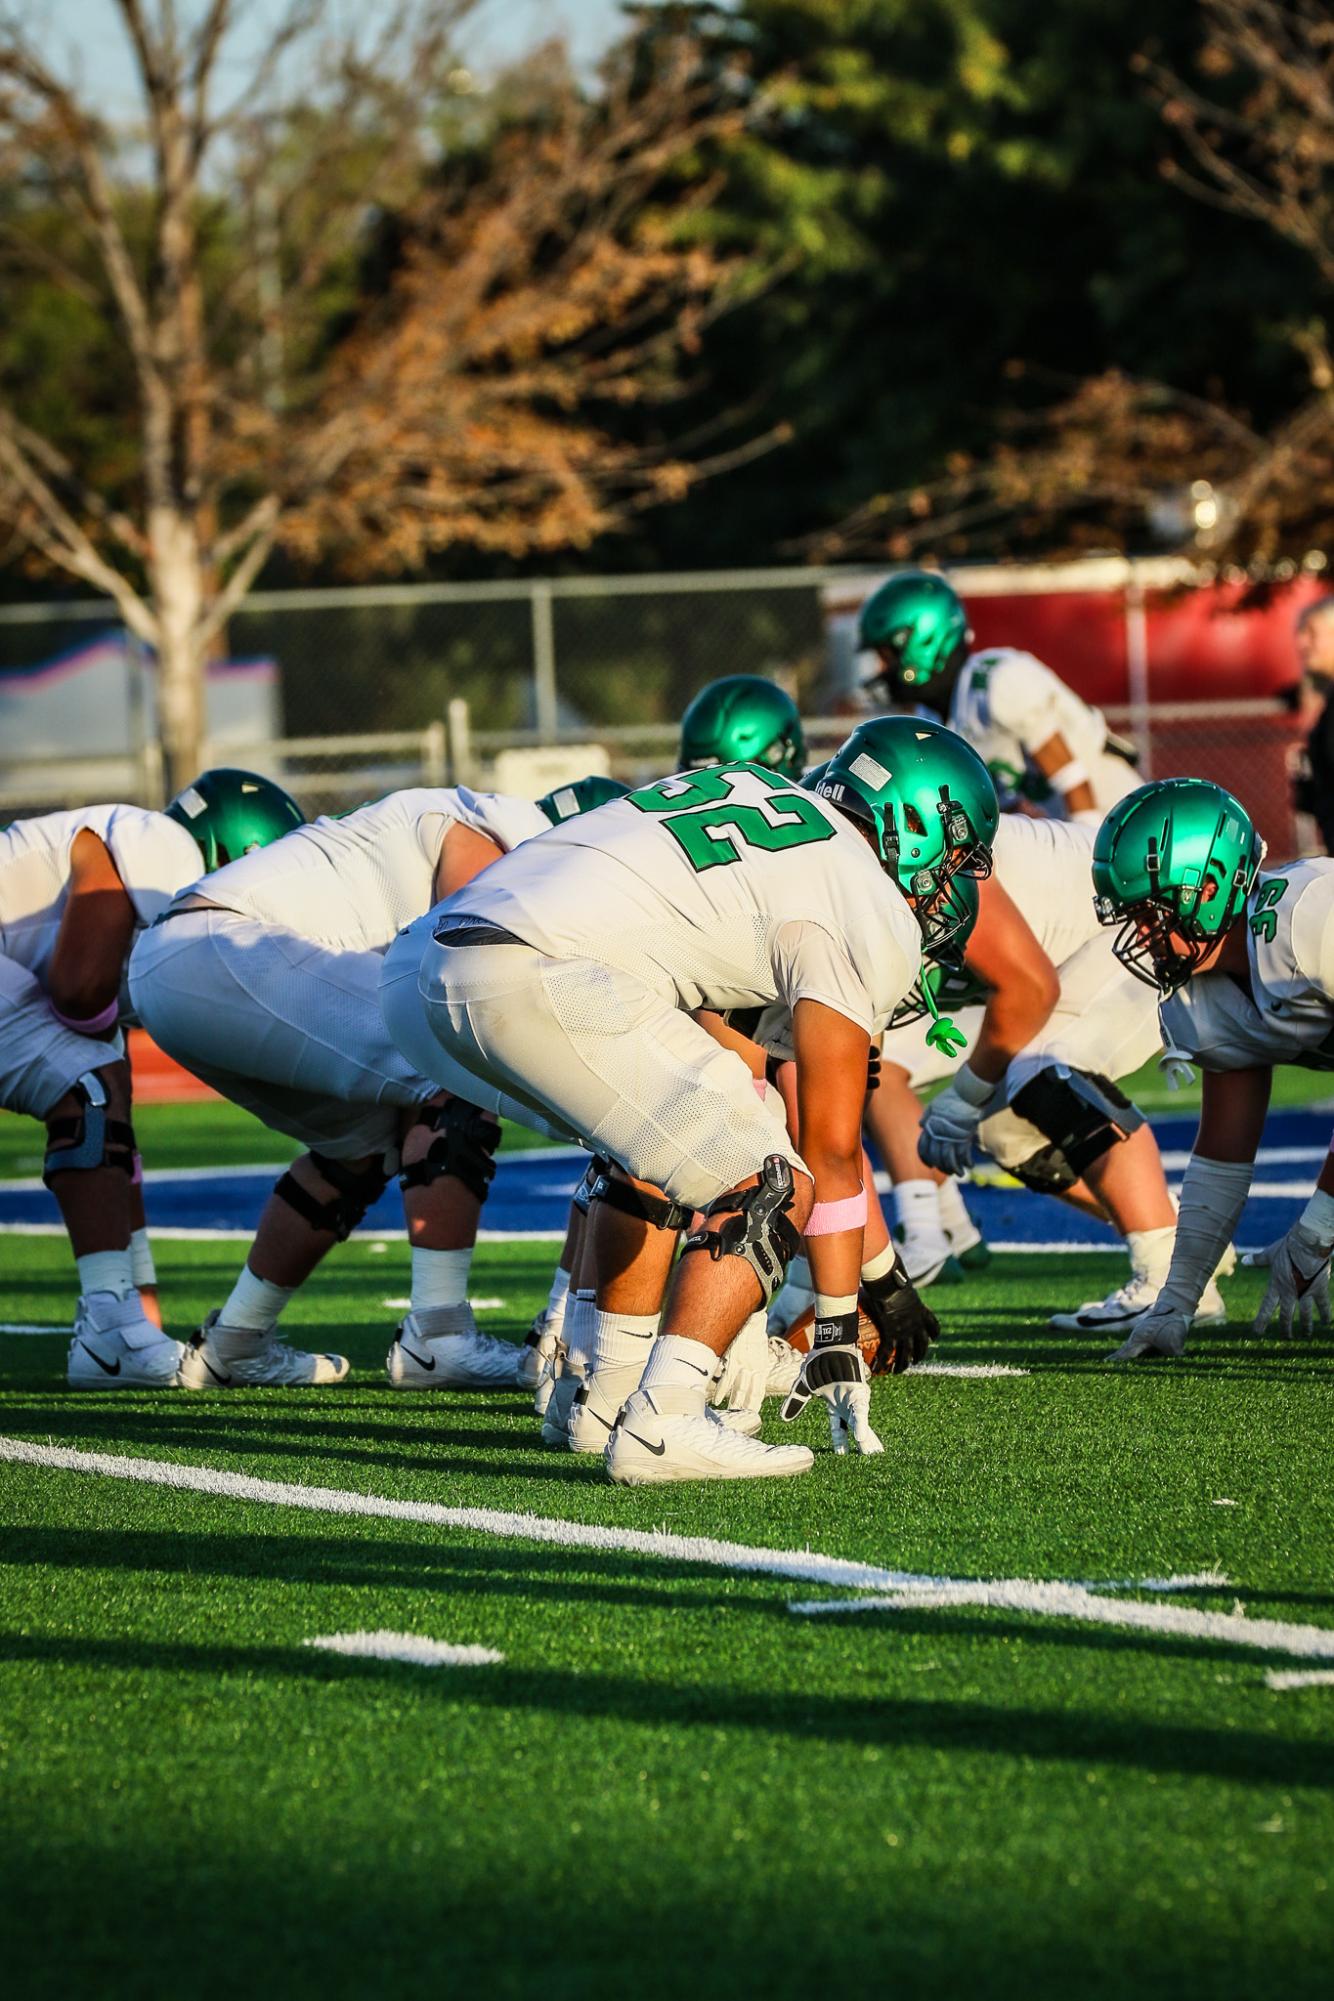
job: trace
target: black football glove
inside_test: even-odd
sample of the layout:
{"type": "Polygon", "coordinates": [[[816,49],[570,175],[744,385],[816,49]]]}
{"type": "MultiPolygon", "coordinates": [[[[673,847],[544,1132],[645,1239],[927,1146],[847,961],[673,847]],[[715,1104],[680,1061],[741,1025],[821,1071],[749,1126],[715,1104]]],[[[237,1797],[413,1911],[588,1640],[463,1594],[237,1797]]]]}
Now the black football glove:
{"type": "Polygon", "coordinates": [[[941,1331],[935,1315],[916,1292],[900,1260],[889,1272],[874,1280],[863,1280],[860,1295],[866,1314],[881,1336],[871,1374],[898,1373],[923,1360],[941,1331]]]}

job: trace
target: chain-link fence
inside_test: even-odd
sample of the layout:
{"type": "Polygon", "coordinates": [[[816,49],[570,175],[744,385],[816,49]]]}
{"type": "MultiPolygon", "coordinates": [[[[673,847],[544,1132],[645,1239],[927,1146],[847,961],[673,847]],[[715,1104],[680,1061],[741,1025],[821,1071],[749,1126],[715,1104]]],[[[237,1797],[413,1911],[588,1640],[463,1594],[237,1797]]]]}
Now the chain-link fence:
{"type": "MultiPolygon", "coordinates": [[[[813,756],[826,754],[861,712],[846,613],[871,579],[840,569],[806,569],[254,594],[230,623],[221,700],[210,685],[210,760],[246,763],[284,778],[310,811],[339,810],[400,785],[462,781],[485,785],[504,773],[506,789],[539,789],[585,765],[636,782],[672,768],[680,713],[701,686],[724,673],[759,673],[784,685],[802,706],[813,756]]],[[[161,775],[153,735],[152,661],[111,623],[107,604],[0,607],[0,812],[9,815],[113,795],[159,803],[161,775]]],[[[977,623],[1016,620],[1044,588],[1068,612],[1076,592],[1098,613],[1085,626],[1122,634],[1120,658],[1102,673],[1130,699],[1105,704],[1109,722],[1136,741],[1146,777],[1189,773],[1217,778],[1254,810],[1275,852],[1290,852],[1313,831],[1292,821],[1287,768],[1301,730],[1294,713],[1276,698],[1155,702],[1154,665],[1142,609],[1149,568],[1119,564],[1091,573],[990,571],[959,578],[977,623]]],[[[1200,658],[1199,685],[1215,685],[1208,658],[1200,658]]],[[[1099,670],[1086,652],[1070,679],[1099,670]]]]}

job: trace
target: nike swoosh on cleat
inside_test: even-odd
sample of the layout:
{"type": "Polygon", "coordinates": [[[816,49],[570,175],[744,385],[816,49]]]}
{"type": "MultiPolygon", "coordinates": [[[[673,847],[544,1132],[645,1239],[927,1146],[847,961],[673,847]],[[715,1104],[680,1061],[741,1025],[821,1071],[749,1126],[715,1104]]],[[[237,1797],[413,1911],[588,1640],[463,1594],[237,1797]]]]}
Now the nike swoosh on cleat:
{"type": "Polygon", "coordinates": [[[666,1450],[665,1441],[656,1445],[644,1440],[640,1434],[630,1433],[626,1428],[622,1427],[626,1434],[640,1444],[654,1456],[663,1456],[666,1450]]]}
{"type": "Polygon", "coordinates": [[[208,1373],[219,1386],[227,1387],[232,1386],[233,1379],[228,1375],[218,1373],[209,1362],[206,1356],[201,1351],[196,1351],[200,1360],[208,1373]]]}
{"type": "Polygon", "coordinates": [[[110,1376],[118,1376],[121,1372],[121,1362],[119,1357],[114,1365],[106,1363],[85,1341],[81,1340],[79,1344],[97,1365],[101,1369],[110,1376]]]}
{"type": "Polygon", "coordinates": [[[431,1372],[435,1370],[437,1364],[434,1356],[427,1360],[408,1348],[400,1339],[399,1344],[401,1352],[424,1371],[431,1372]]]}

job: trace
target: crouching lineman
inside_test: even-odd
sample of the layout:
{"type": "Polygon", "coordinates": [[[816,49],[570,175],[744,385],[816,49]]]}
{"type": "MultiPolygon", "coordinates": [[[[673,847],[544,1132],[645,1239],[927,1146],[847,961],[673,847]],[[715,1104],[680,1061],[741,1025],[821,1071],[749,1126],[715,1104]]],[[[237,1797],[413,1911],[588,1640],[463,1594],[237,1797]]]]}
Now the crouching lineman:
{"type": "Polygon", "coordinates": [[[198,878],[222,843],[237,838],[242,818],[256,842],[300,821],[299,809],[279,788],[251,774],[219,770],[205,775],[163,814],[120,803],[20,820],[0,836],[0,1106],[44,1122],[48,1141],[42,1175],[60,1207],[75,1255],[80,1288],[67,1376],[72,1388],[156,1388],[173,1383],[182,1352],[180,1343],[163,1336],[158,1319],[131,1114],[131,1080],[120,1025],[125,1016],[121,992],[126,962],[136,936],[159,916],[177,890],[198,878]]]}
{"type": "MultiPolygon", "coordinates": [[[[948,731],[904,718],[865,725],[840,749],[814,795],[756,765],[738,764],[669,777],[517,851],[397,940],[386,957],[382,995],[387,1023],[407,1058],[445,1087],[611,1158],[633,1184],[703,1214],[672,1276],[657,1340],[655,1313],[641,1329],[647,1365],[610,1431],[605,1458],[612,1479],[626,1484],[798,1474],[813,1463],[804,1446],[770,1446],[714,1421],[705,1403],[720,1358],[746,1319],[771,1296],[804,1231],[817,1289],[816,1339],[784,1412],[793,1416],[814,1393],[864,1450],[877,1450],[856,1329],[866,1202],[859,1136],[870,1043],[920,972],[924,932],[945,923],[951,876],[987,868],[998,809],[981,760],[948,731]],[[800,1155],[740,1056],[712,1039],[692,1012],[780,1003],[792,1011],[803,1141],[800,1155]]],[[[905,1280],[884,1308],[885,1319],[923,1313],[905,1280]]]]}
{"type": "MultiPolygon", "coordinates": [[[[1173,1254],[1176,1219],[1154,1133],[1119,1085],[1162,1049],[1156,998],[1118,962],[1093,906],[1091,829],[1009,814],[1002,818],[995,841],[993,876],[979,888],[979,912],[964,961],[987,987],[983,1005],[958,1016],[972,1043],[966,1058],[928,1046],[916,1029],[891,1029],[882,1050],[881,1087],[869,1109],[874,1131],[893,1177],[905,1262],[915,1279],[925,1257],[947,1251],[930,1171],[961,1175],[969,1165],[975,1140],[1034,1192],[1060,1196],[1115,1227],[1130,1251],[1131,1275],[1105,1299],[1051,1315],[1051,1325],[1071,1331],[1126,1330],[1157,1296],[1173,1254]],[[911,1090],[942,1077],[952,1078],[915,1131],[911,1090]],[[937,1235],[913,1238],[920,1219],[934,1219],[937,1235]]],[[[1198,1319],[1225,1321],[1226,1306],[1212,1278],[1199,1304],[1198,1319]]]]}
{"type": "Polygon", "coordinates": [[[878,655],[881,668],[864,683],[869,692],[899,705],[922,705],[967,739],[985,760],[1005,805],[1023,802],[1048,815],[1095,823],[1137,784],[1133,747],[1111,733],[1100,711],[1089,706],[1035,656],[1013,647],[970,650],[973,637],[962,600],[940,574],[911,570],[889,578],[865,601],[859,617],[858,648],[878,655]]]}
{"type": "Polygon", "coordinates": [[[277,1337],[278,1317],[335,1242],[346,1239],[398,1169],[412,1256],[411,1309],[388,1355],[389,1380],[396,1387],[453,1388],[513,1385],[518,1357],[513,1345],[477,1331],[466,1294],[479,1213],[490,1187],[500,1129],[470,1104],[446,1096],[405,1061],[386,1034],[377,998],[381,957],[397,930],[507,850],[620,787],[590,779],[537,803],[436,787],[404,790],[340,818],[320,818],[258,854],[233,863],[176,901],[134,952],[130,974],[133,1002],[148,1031],[172,1056],[227,1097],[308,1148],[276,1184],[233,1292],[195,1334],[180,1364],[179,1384],[189,1390],[255,1384],[306,1386],[341,1382],[350,1366],[342,1356],[302,1352],[277,1337]]]}
{"type": "MultiPolygon", "coordinates": [[[[1267,1111],[1274,1065],[1284,1063],[1319,1069],[1334,1068],[1334,860],[1317,859],[1263,869],[1265,846],[1241,804],[1222,788],[1203,780],[1169,779],[1139,788],[1110,813],[1095,842],[1093,872],[1101,922],[1120,927],[1114,949],[1124,964],[1162,996],[1161,1019],[1168,1050],[1198,1064],[1204,1076],[1200,1126],[1182,1186],[1175,1251],[1159,1297],[1112,1359],[1124,1362],[1151,1355],[1179,1356],[1202,1291],[1243,1210],[1267,1111]]],[[[1253,1326],[1260,1333],[1276,1312],[1284,1332],[1322,1300],[1334,1235],[1334,1165],[1327,1159],[1311,1201],[1286,1236],[1255,1260],[1271,1267],[1271,1282],[1253,1326]]]]}

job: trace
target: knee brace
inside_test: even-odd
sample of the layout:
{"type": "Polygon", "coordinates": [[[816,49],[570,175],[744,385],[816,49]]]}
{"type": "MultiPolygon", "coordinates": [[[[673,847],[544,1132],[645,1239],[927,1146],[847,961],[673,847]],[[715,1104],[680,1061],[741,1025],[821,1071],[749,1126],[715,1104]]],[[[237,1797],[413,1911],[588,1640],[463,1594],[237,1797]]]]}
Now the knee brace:
{"type": "Polygon", "coordinates": [[[717,1199],[703,1212],[707,1216],[723,1215],[726,1219],[717,1232],[697,1231],[686,1239],[684,1252],[706,1251],[715,1260],[734,1255],[748,1263],[760,1283],[765,1302],[779,1289],[787,1265],[801,1247],[801,1236],[790,1215],[794,1194],[792,1167],[782,1155],[767,1157],[757,1186],[742,1193],[730,1192],[717,1199]]]}
{"type": "Polygon", "coordinates": [[[99,1073],[91,1070],[76,1081],[72,1092],[79,1102],[79,1110],[74,1116],[47,1120],[47,1147],[43,1163],[42,1180],[49,1187],[54,1176],[70,1171],[85,1172],[108,1166],[118,1167],[133,1178],[136,1170],[135,1137],[130,1123],[108,1117],[108,1094],[99,1073]]]}
{"type": "Polygon", "coordinates": [[[1046,1192],[1058,1192],[1074,1183],[1115,1144],[1128,1137],[1144,1123],[1143,1116],[1111,1080],[1099,1074],[1074,1071],[1059,1062],[1039,1072],[1012,1097],[1009,1108],[1037,1128],[1050,1144],[1014,1171],[1021,1180],[1046,1192]]]}
{"type": "Polygon", "coordinates": [[[360,1170],[352,1168],[312,1150],[310,1158],[317,1171],[338,1190],[334,1197],[324,1200],[304,1188],[289,1171],[275,1183],[274,1193],[316,1231],[332,1233],[340,1242],[345,1241],[387,1185],[388,1176],[381,1164],[360,1170]]]}
{"type": "Polygon", "coordinates": [[[694,1213],[690,1207],[674,1202],[662,1195],[648,1193],[614,1177],[609,1170],[598,1175],[590,1192],[589,1202],[599,1202],[616,1211],[646,1223],[652,1228],[677,1233],[689,1223],[694,1213]]]}
{"type": "Polygon", "coordinates": [[[423,1107],[415,1124],[426,1126],[434,1135],[425,1156],[403,1169],[398,1179],[401,1190],[433,1185],[439,1179],[450,1176],[460,1180],[479,1203],[485,1203],[496,1169],[495,1155],[500,1139],[500,1128],[494,1119],[460,1099],[452,1098],[440,1105],[423,1107]]]}
{"type": "Polygon", "coordinates": [[[591,1158],[583,1176],[572,1198],[573,1207],[582,1216],[587,1216],[594,1189],[600,1179],[611,1171],[613,1164],[609,1158],[595,1154],[591,1158]]]}

